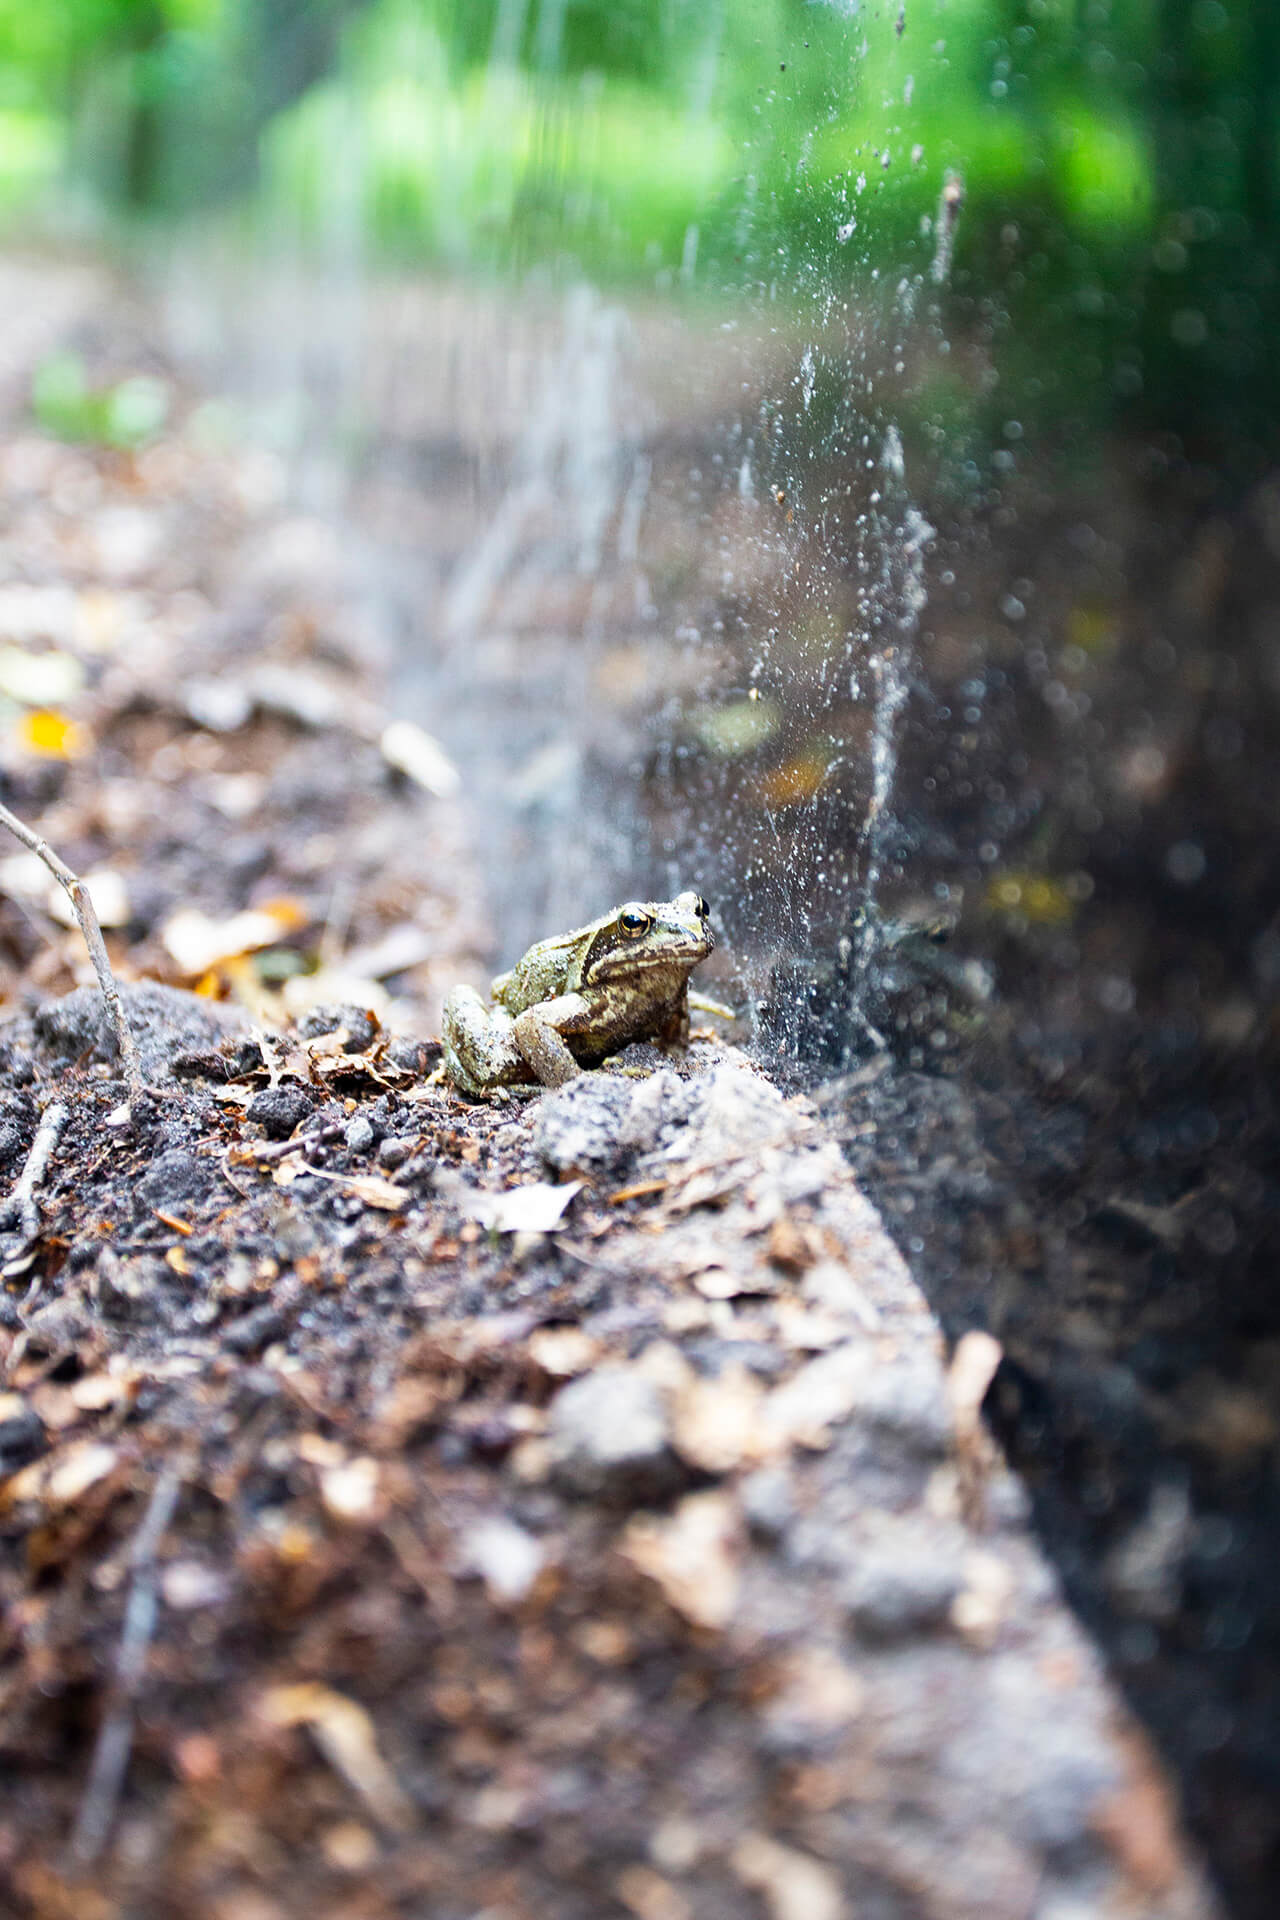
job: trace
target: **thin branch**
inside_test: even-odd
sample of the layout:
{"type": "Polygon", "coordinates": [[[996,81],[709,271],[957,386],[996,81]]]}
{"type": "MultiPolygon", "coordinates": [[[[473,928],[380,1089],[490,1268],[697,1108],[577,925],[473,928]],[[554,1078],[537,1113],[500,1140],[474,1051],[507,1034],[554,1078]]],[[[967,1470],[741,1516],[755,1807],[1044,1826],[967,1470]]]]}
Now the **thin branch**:
{"type": "Polygon", "coordinates": [[[0,821],[22,844],[39,857],[67,893],[89,953],[116,1040],[121,1063],[132,1100],[144,1094],[146,1087],[137,1047],[127,1021],[92,900],[83,882],[40,837],[7,808],[0,804],[0,821]]]}
{"type": "Polygon", "coordinates": [[[34,1195],[42,1181],[69,1115],[68,1106],[54,1102],[44,1111],[23,1170],[12,1191],[0,1205],[0,1225],[14,1216],[24,1244],[32,1244],[40,1236],[40,1218],[34,1195]]]}
{"type": "Polygon", "coordinates": [[[103,1850],[115,1818],[131,1752],[134,1728],[134,1702],[142,1680],[158,1614],[156,1556],[163,1534],[171,1522],[183,1481],[179,1470],[170,1465],[159,1476],[129,1554],[133,1573],[110,1690],[110,1703],[99,1732],[71,1843],[72,1861],[81,1872],[93,1866],[103,1850]]]}

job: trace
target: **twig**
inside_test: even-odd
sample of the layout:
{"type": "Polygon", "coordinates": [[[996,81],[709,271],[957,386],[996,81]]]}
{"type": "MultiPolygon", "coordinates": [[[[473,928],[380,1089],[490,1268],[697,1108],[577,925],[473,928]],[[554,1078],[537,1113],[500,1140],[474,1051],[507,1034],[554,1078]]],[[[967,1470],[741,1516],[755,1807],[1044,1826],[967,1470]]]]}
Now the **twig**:
{"type": "Polygon", "coordinates": [[[68,1106],[54,1101],[45,1109],[21,1174],[9,1196],[0,1205],[0,1225],[16,1215],[18,1230],[25,1246],[39,1238],[40,1218],[34,1195],[44,1176],[69,1115],[68,1106]]]}
{"type": "Polygon", "coordinates": [[[71,1841],[71,1855],[76,1868],[87,1871],[99,1858],[114,1820],[129,1761],[134,1731],[133,1703],[142,1680],[158,1612],[155,1558],[161,1539],[172,1518],[182,1483],[180,1470],[170,1465],[159,1474],[129,1555],[133,1572],[109,1696],[110,1703],[101,1726],[71,1841]]]}
{"type": "Polygon", "coordinates": [[[131,1101],[144,1094],[146,1090],[139,1054],[127,1021],[92,900],[83,882],[40,837],[7,808],[0,804],[0,822],[26,847],[40,858],[68,895],[92,962],[114,1034],[131,1101]]]}
{"type": "MultiPolygon", "coordinates": [[[[307,1153],[325,1144],[331,1143],[342,1137],[343,1129],[337,1122],[325,1121],[316,1128],[300,1136],[277,1142],[253,1142],[240,1146],[233,1146],[230,1151],[239,1151],[251,1156],[254,1163],[264,1165],[283,1160],[296,1153],[307,1153]]],[[[237,1164],[249,1164],[248,1157],[237,1164]]]]}

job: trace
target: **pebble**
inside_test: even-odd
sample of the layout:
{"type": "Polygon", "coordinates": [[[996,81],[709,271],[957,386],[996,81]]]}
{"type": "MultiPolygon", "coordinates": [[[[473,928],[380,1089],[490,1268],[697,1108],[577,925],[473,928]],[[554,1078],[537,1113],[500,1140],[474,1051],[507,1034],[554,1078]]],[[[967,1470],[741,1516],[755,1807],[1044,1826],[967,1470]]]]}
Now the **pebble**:
{"type": "Polygon", "coordinates": [[[560,1172],[577,1168],[606,1167],[617,1163],[624,1153],[621,1136],[633,1099],[633,1083],[610,1074],[592,1073],[583,1075],[542,1098],[533,1127],[533,1141],[536,1152],[547,1165],[560,1172]]]}
{"type": "Polygon", "coordinates": [[[459,1556],[462,1567],[482,1578],[491,1600],[498,1604],[515,1605],[525,1598],[543,1565],[546,1555],[544,1547],[519,1525],[496,1512],[479,1520],[465,1532],[459,1542],[459,1556]]]}
{"type": "Polygon", "coordinates": [[[273,1306],[266,1304],[250,1311],[228,1328],[223,1337],[223,1344],[233,1352],[244,1354],[259,1352],[285,1332],[285,1322],[279,1311],[273,1306]]]}
{"type": "Polygon", "coordinates": [[[322,1005],[310,1009],[298,1022],[298,1031],[303,1038],[318,1038],[342,1028],[348,1034],[342,1048],[345,1053],[356,1054],[365,1052],[377,1036],[379,1029],[378,1021],[366,1010],[351,1004],[338,1005],[322,1005]]]}
{"type": "Polygon", "coordinates": [[[641,1495],[670,1480],[676,1466],[668,1448],[669,1422],[662,1395],[654,1383],[634,1367],[605,1367],[564,1387],[551,1404],[548,1429],[548,1458],[552,1473],[563,1486],[580,1494],[633,1493],[641,1495]]]}
{"type": "Polygon", "coordinates": [[[37,1413],[16,1394],[2,1394],[0,1398],[0,1481],[37,1458],[48,1449],[49,1442],[44,1424],[37,1413]]]}
{"type": "Polygon", "coordinates": [[[35,1103],[26,1092],[2,1092],[0,1096],[0,1167],[9,1167],[26,1155],[35,1131],[37,1120],[35,1103]]]}
{"type": "Polygon", "coordinates": [[[160,1261],[153,1256],[143,1255],[121,1257],[108,1247],[103,1247],[92,1286],[101,1310],[110,1319],[129,1322],[141,1322],[152,1318],[154,1306],[162,1291],[166,1271],[160,1261]]]}
{"type": "Polygon", "coordinates": [[[158,1153],[134,1189],[137,1201],[144,1210],[174,1211],[186,1203],[206,1199],[215,1179],[209,1164],[187,1149],[175,1148],[158,1153]]]}
{"type": "Polygon", "coordinates": [[[394,1170],[402,1166],[414,1152],[417,1146],[417,1136],[413,1135],[391,1136],[384,1140],[378,1150],[377,1157],[379,1165],[388,1170],[394,1170]]]}
{"type": "Polygon", "coordinates": [[[964,1583],[961,1556],[940,1540],[938,1527],[903,1521],[888,1525],[880,1537],[856,1552],[842,1586],[842,1599],[852,1624],[865,1637],[878,1640],[907,1638],[944,1624],[964,1583]]]}
{"type": "Polygon", "coordinates": [[[784,1534],[795,1510],[791,1479],[787,1470],[780,1466],[762,1467],[747,1475],[740,1484],[739,1493],[743,1510],[749,1527],[756,1537],[766,1542],[776,1541],[784,1534]]]}
{"type": "Polygon", "coordinates": [[[942,1367],[931,1355],[915,1359],[906,1359],[877,1367],[860,1392],[857,1407],[858,1417],[902,1440],[911,1452],[931,1457],[944,1455],[951,1445],[952,1423],[942,1367]]]}
{"type": "Polygon", "coordinates": [[[246,1118],[251,1122],[261,1125],[268,1138],[279,1140],[287,1139],[299,1124],[311,1114],[315,1104],[313,1096],[298,1084],[286,1083],[261,1090],[253,1097],[246,1111],[246,1118]]]}
{"type": "Polygon", "coordinates": [[[348,1124],[345,1131],[345,1144],[350,1152],[361,1155],[368,1153],[376,1143],[377,1133],[373,1124],[366,1115],[356,1114],[348,1124]]]}

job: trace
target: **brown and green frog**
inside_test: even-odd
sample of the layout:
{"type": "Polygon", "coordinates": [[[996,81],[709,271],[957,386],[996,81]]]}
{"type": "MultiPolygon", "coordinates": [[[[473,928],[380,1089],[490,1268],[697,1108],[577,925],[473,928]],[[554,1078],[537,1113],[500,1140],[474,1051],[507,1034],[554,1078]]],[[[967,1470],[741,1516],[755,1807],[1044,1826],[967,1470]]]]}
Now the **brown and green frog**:
{"type": "Polygon", "coordinates": [[[689,1026],[689,974],[715,947],[707,902],[694,892],[682,892],[669,902],[630,901],[586,926],[533,945],[511,970],[493,980],[489,1006],[472,987],[456,986],[446,998],[443,1020],[444,1072],[455,1088],[472,1095],[522,1083],[557,1087],[634,1041],[655,1040],[664,1045],[687,1041],[689,1026]]]}

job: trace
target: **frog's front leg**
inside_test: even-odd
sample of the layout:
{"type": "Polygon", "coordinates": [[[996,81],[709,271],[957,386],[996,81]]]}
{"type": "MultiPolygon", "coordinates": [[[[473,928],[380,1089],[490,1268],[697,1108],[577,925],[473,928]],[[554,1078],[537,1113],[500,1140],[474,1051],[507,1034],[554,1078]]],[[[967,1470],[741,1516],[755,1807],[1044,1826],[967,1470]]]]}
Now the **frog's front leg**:
{"type": "Polygon", "coordinates": [[[442,1029],[444,1069],[451,1083],[465,1092],[478,1095],[493,1087],[518,1083],[528,1079],[525,1055],[517,1040],[511,1016],[501,1007],[489,1008],[473,988],[459,985],[450,991],[443,1006],[442,1029]]]}
{"type": "Polygon", "coordinates": [[[687,1046],[690,1032],[689,994],[686,986],[676,996],[656,1030],[656,1038],[663,1048],[687,1046]]]}
{"type": "Polygon", "coordinates": [[[563,1038],[565,1032],[580,1031],[590,1023],[593,1008],[582,994],[569,993],[538,1003],[519,1014],[514,1021],[514,1037],[524,1058],[542,1085],[551,1088],[563,1085],[583,1071],[563,1038]]]}

